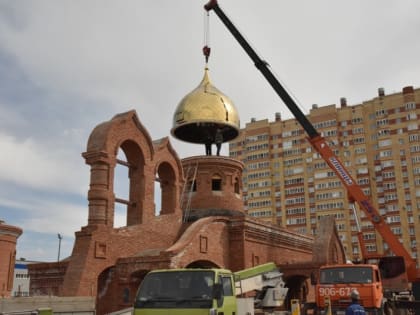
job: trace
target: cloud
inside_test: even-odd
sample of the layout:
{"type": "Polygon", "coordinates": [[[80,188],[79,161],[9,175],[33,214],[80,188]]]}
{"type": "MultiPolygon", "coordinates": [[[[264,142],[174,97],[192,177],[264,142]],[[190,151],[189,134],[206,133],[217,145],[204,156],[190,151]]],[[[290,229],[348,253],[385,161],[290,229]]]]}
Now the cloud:
{"type": "MultiPolygon", "coordinates": [[[[2,145],[2,153],[0,156],[0,180],[4,182],[9,182],[33,189],[55,192],[64,192],[78,194],[86,193],[88,186],[88,169],[83,167],[83,161],[79,154],[70,157],[65,147],[61,146],[50,147],[32,138],[28,138],[23,140],[18,140],[13,136],[4,134],[0,134],[0,142],[2,145]]],[[[66,130],[67,136],[72,136],[74,131],[66,130]]],[[[65,136],[64,134],[61,141],[65,142],[65,136]]]]}
{"type": "MultiPolygon", "coordinates": [[[[56,196],[35,194],[35,196],[25,196],[21,201],[18,197],[19,193],[10,196],[6,196],[2,193],[0,196],[0,217],[6,221],[6,223],[22,228],[23,233],[19,238],[17,244],[17,258],[23,257],[30,260],[43,261],[54,261],[57,257],[57,251],[58,245],[57,234],[60,233],[63,237],[61,248],[61,259],[70,255],[74,242],[74,232],[80,230],[81,227],[87,225],[88,212],[87,201],[86,205],[82,204],[82,200],[58,200],[56,196]]],[[[24,192],[28,195],[28,190],[24,192]]]]}
{"type": "Polygon", "coordinates": [[[60,261],[71,255],[74,239],[73,237],[63,236],[60,244],[58,238],[58,233],[50,233],[52,234],[25,231],[18,239],[16,254],[17,259],[24,258],[33,261],[56,261],[58,258],[58,249],[60,245],[60,261]]]}
{"type": "Polygon", "coordinates": [[[2,211],[2,217],[10,224],[19,226],[25,231],[29,231],[43,233],[55,233],[59,232],[67,236],[72,236],[76,230],[80,230],[80,227],[87,224],[88,212],[87,200],[71,198],[66,199],[55,195],[30,194],[28,191],[26,196],[20,200],[14,196],[9,198],[2,193],[0,196],[0,203],[2,211]],[[9,209],[7,212],[2,209],[9,209]]]}

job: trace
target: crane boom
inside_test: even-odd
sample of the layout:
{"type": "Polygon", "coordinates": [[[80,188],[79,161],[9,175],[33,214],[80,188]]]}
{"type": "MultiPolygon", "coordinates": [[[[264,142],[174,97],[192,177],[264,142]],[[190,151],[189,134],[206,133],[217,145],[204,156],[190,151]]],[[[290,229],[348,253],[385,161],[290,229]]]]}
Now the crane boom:
{"type": "Polygon", "coordinates": [[[208,11],[213,10],[242,47],[263,75],[297,120],[301,125],[308,135],[308,139],[311,144],[340,179],[346,188],[349,196],[356,201],[395,255],[403,257],[405,262],[408,276],[412,281],[418,278],[415,261],[380,215],[369,199],[360,187],[352,177],[338,158],[331,149],[324,138],[320,135],[312,124],[299,108],[294,100],[285,89],[270,70],[267,63],[260,58],[219,6],[217,0],[211,0],[203,7],[208,11]]]}

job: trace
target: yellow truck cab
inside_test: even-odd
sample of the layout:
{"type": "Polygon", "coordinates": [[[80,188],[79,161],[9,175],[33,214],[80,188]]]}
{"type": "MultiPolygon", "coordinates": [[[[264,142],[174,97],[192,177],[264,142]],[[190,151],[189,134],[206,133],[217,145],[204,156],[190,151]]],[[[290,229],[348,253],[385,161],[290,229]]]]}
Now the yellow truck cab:
{"type": "Polygon", "coordinates": [[[155,314],[186,315],[215,315],[224,312],[224,314],[237,314],[234,282],[234,278],[231,271],[224,269],[169,269],[152,271],[146,275],[138,291],[134,305],[134,315],[151,315],[155,314]]]}
{"type": "Polygon", "coordinates": [[[284,285],[282,274],[273,263],[267,263],[232,273],[229,269],[168,269],[151,271],[144,278],[139,288],[134,304],[134,315],[216,315],[220,314],[229,315],[237,315],[254,314],[255,307],[264,310],[283,306],[288,290],[284,285]],[[245,296],[250,292],[256,293],[250,297],[245,296]]]}

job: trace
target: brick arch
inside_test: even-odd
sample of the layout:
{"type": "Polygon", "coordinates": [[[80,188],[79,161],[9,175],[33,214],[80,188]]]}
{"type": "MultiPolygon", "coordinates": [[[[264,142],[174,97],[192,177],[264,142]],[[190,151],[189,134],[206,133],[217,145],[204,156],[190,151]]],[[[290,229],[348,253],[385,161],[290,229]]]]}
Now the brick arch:
{"type": "Polygon", "coordinates": [[[106,309],[107,305],[106,301],[109,299],[113,291],[111,285],[114,279],[113,279],[116,271],[116,267],[114,265],[104,269],[103,271],[99,273],[97,280],[98,286],[97,284],[97,288],[96,297],[98,302],[96,306],[96,313],[103,314],[106,309]]]}
{"type": "Polygon", "coordinates": [[[127,226],[135,225],[142,223],[143,214],[142,201],[144,199],[145,193],[144,171],[145,163],[143,152],[137,143],[129,139],[130,140],[125,140],[121,143],[120,148],[125,155],[126,159],[126,165],[128,168],[128,175],[129,187],[127,204],[127,226]]]}
{"type": "Polygon", "coordinates": [[[109,153],[114,152],[114,156],[120,144],[126,139],[130,139],[138,143],[145,152],[145,158],[150,159],[154,156],[153,144],[152,140],[146,128],[141,123],[134,109],[127,112],[115,115],[111,120],[101,123],[95,127],[89,137],[87,145],[87,152],[107,152],[109,153]]]}
{"type": "Polygon", "coordinates": [[[176,210],[177,194],[177,178],[175,174],[174,170],[171,165],[167,162],[161,162],[157,167],[157,176],[159,180],[162,193],[161,204],[161,210],[160,214],[162,215],[172,213],[176,210]]]}
{"type": "Polygon", "coordinates": [[[193,261],[186,266],[184,267],[189,268],[205,268],[203,269],[210,268],[221,268],[217,264],[211,261],[207,260],[195,260],[197,261],[193,261]]]}
{"type": "Polygon", "coordinates": [[[168,137],[160,139],[153,142],[155,151],[154,166],[154,177],[158,179],[160,183],[161,193],[161,207],[160,215],[176,213],[180,213],[180,189],[184,183],[182,164],[171,144],[168,137]]]}
{"type": "Polygon", "coordinates": [[[82,154],[86,161],[91,167],[90,189],[88,193],[89,209],[88,225],[96,225],[101,224],[112,227],[114,223],[114,205],[115,201],[114,182],[115,166],[119,162],[117,158],[118,151],[121,147],[127,158],[126,165],[129,169],[129,200],[126,200],[127,206],[127,225],[133,225],[142,223],[147,215],[144,210],[152,211],[153,205],[153,198],[145,198],[146,191],[153,191],[154,182],[152,161],[155,153],[152,141],[147,131],[140,122],[134,110],[116,115],[109,121],[102,123],[95,127],[89,138],[86,152],[82,154]]]}
{"type": "Polygon", "coordinates": [[[171,268],[181,268],[196,262],[200,262],[209,261],[209,253],[211,253],[211,264],[226,268],[229,264],[229,242],[228,238],[229,234],[229,219],[226,217],[211,216],[199,219],[188,226],[179,239],[170,247],[165,251],[171,254],[171,268]]]}
{"type": "Polygon", "coordinates": [[[134,301],[139,285],[150,270],[140,269],[131,273],[126,281],[118,282],[118,271],[119,267],[115,265],[105,268],[97,277],[98,284],[96,296],[97,297],[96,308],[96,314],[105,314],[106,312],[111,306],[115,299],[115,294],[117,291],[121,299],[120,303],[128,307],[132,306],[132,302],[134,301]]]}
{"type": "Polygon", "coordinates": [[[293,274],[295,275],[282,279],[285,283],[285,287],[289,288],[286,298],[285,302],[287,309],[291,309],[291,299],[297,299],[302,303],[306,302],[307,295],[309,290],[309,286],[310,286],[307,275],[303,274],[293,274]]]}
{"type": "Polygon", "coordinates": [[[241,190],[241,185],[242,187],[241,181],[238,176],[236,176],[233,178],[234,192],[236,194],[240,194],[241,190]]]}

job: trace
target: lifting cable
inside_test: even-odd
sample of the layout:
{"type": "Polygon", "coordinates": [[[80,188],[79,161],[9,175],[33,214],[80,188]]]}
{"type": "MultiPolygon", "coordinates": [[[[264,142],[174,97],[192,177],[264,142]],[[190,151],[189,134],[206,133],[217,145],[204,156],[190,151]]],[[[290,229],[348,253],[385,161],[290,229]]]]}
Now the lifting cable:
{"type": "Polygon", "coordinates": [[[204,45],[202,50],[205,57],[206,62],[206,66],[207,65],[210,54],[211,49],[209,46],[210,39],[209,22],[209,11],[205,11],[204,14],[204,45]]]}

